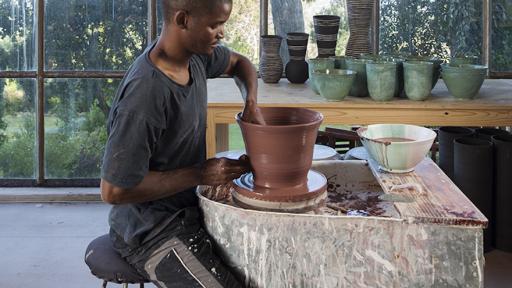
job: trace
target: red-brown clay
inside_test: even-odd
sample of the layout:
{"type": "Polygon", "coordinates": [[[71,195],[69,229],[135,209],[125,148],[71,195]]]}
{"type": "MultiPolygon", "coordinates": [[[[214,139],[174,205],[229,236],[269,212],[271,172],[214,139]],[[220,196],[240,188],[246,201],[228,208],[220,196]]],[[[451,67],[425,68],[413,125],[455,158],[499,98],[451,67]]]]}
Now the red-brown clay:
{"type": "Polygon", "coordinates": [[[309,193],[316,194],[325,191],[325,187],[317,191],[309,191],[308,180],[307,176],[312,164],[313,149],[319,127],[323,119],[323,114],[308,109],[285,107],[260,107],[266,125],[248,123],[241,120],[241,114],[237,115],[236,119],[241,129],[246,148],[253,170],[254,182],[252,191],[241,191],[244,195],[268,201],[296,201],[315,197],[309,193]]]}

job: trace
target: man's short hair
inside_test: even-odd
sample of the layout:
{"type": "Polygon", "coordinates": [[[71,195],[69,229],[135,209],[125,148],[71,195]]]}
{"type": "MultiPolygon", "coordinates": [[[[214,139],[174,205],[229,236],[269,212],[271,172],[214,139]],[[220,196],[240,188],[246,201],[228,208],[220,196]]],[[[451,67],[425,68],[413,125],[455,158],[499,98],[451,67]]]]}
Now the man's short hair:
{"type": "Polygon", "coordinates": [[[224,4],[226,3],[232,5],[232,0],[161,0],[163,9],[163,17],[165,22],[169,23],[172,18],[174,14],[177,10],[184,10],[192,12],[197,12],[195,11],[204,12],[212,11],[215,6],[219,4],[224,4]]]}

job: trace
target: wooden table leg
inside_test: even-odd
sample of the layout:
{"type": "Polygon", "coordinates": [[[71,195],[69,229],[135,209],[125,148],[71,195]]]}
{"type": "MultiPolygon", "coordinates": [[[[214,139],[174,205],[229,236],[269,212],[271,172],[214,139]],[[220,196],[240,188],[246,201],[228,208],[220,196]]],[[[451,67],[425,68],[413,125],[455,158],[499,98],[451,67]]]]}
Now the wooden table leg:
{"type": "Polygon", "coordinates": [[[215,112],[212,108],[208,110],[207,118],[206,139],[207,158],[211,158],[215,157],[216,151],[216,133],[215,112]]]}
{"type": "Polygon", "coordinates": [[[229,124],[216,124],[216,153],[229,150],[229,124]]]}

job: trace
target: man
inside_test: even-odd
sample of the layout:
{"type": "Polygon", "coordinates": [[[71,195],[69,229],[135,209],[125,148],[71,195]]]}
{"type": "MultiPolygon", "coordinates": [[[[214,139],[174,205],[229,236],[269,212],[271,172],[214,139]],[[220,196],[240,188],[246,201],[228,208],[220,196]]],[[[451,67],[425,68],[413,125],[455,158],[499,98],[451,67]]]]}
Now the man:
{"type": "Polygon", "coordinates": [[[223,38],[224,26],[230,15],[232,4],[231,0],[162,0],[164,20],[163,28],[158,41],[146,50],[130,67],[119,87],[110,112],[108,122],[108,137],[102,170],[101,193],[103,200],[114,205],[109,215],[110,233],[114,246],[129,263],[160,287],[240,287],[239,283],[214,252],[213,242],[202,228],[195,187],[199,185],[217,185],[226,183],[238,177],[249,170],[248,159],[243,157],[239,160],[213,159],[206,160],[205,138],[207,101],[206,92],[206,79],[216,77],[224,73],[235,76],[246,100],[243,115],[244,120],[257,123],[263,122],[257,106],[257,76],[253,66],[248,59],[219,45],[219,40],[223,38]]]}

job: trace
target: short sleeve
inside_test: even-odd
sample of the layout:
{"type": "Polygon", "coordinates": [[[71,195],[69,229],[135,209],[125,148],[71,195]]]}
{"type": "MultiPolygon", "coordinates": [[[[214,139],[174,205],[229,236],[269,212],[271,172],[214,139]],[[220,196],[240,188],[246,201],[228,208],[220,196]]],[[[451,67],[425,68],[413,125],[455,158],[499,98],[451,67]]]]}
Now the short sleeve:
{"type": "Polygon", "coordinates": [[[101,172],[101,177],[116,186],[123,188],[132,188],[142,181],[149,170],[149,164],[152,153],[161,134],[161,129],[150,124],[150,122],[141,115],[136,114],[136,112],[120,111],[113,118],[111,124],[110,131],[105,150],[101,172]]]}
{"type": "Polygon", "coordinates": [[[226,46],[218,45],[214,50],[212,54],[204,57],[206,68],[206,72],[207,78],[215,78],[223,74],[227,68],[230,60],[231,52],[226,46]]]}

